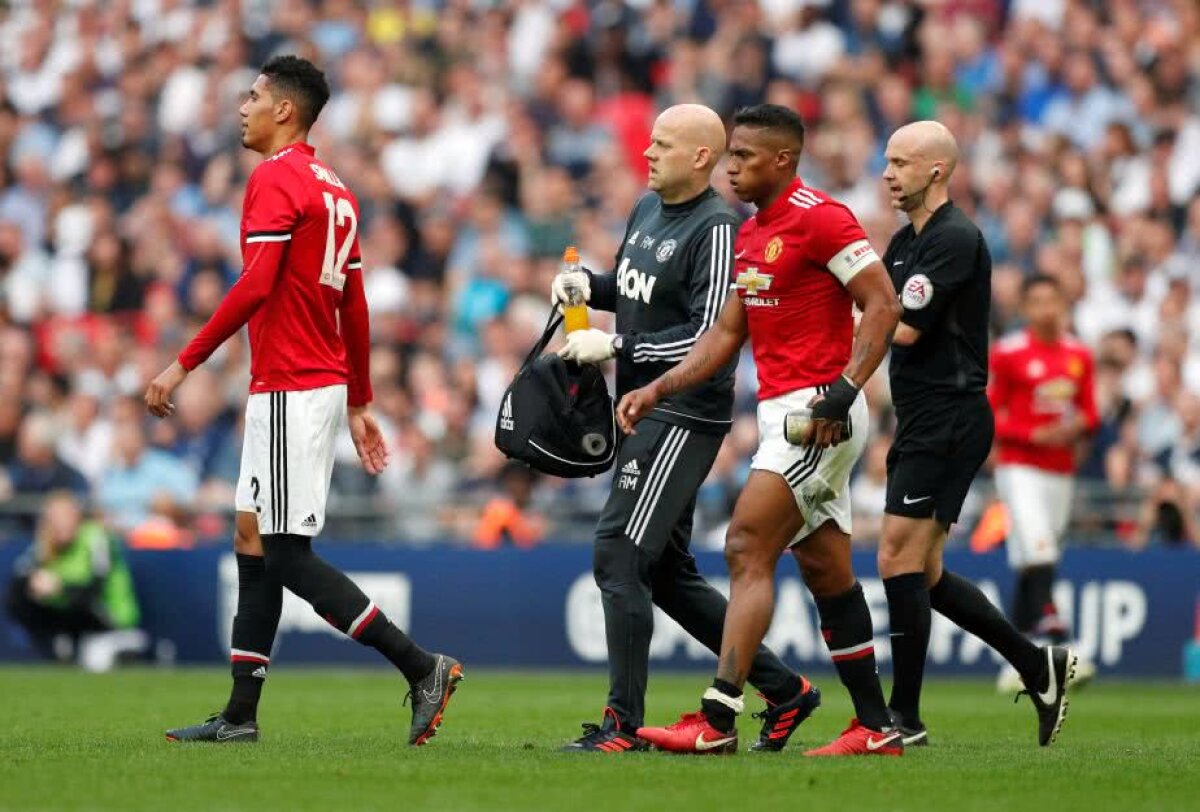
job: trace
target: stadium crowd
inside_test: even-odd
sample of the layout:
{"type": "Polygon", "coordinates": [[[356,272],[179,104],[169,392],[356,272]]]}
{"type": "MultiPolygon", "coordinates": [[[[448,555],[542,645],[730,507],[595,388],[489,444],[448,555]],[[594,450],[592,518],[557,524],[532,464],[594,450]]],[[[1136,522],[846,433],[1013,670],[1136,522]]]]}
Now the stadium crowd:
{"type": "MultiPolygon", "coordinates": [[[[997,336],[1019,326],[1019,284],[1035,272],[1056,276],[1072,301],[1073,329],[1096,353],[1103,423],[1083,458],[1077,526],[1129,544],[1194,542],[1200,489],[1200,9],[1190,0],[647,0],[626,3],[565,0],[358,2],[351,0],[65,0],[6,4],[0,19],[0,490],[4,535],[29,537],[41,498],[54,491],[72,491],[136,546],[228,539],[249,366],[244,339],[230,342],[179,390],[175,419],[153,421],[140,404],[146,385],[205,320],[239,272],[240,196],[257,156],[240,147],[236,109],[263,61],[276,53],[295,52],[324,66],[335,92],[313,135],[317,149],[361,200],[364,273],[371,310],[376,407],[394,449],[392,466],[376,481],[360,473],[347,437],[336,471],[328,536],[361,535],[419,543],[587,538],[608,490],[602,480],[536,481],[507,465],[491,443],[500,395],[546,319],[551,275],[566,244],[578,244],[589,268],[608,269],[645,177],[644,150],[655,111],[675,102],[702,101],[727,118],[740,106],[765,100],[794,106],[809,123],[802,177],[852,206],[880,253],[898,224],[879,179],[884,141],[903,122],[936,117],[951,127],[964,151],[952,196],[985,230],[995,262],[993,324],[997,336]]],[[[739,419],[699,497],[699,525],[717,540],[755,448],[753,369],[747,357],[739,373],[739,419]]],[[[891,420],[884,373],[869,386],[876,431],[853,487],[858,532],[869,539],[883,509],[883,467],[891,420]]],[[[983,480],[973,514],[979,515],[989,496],[983,480]]]]}

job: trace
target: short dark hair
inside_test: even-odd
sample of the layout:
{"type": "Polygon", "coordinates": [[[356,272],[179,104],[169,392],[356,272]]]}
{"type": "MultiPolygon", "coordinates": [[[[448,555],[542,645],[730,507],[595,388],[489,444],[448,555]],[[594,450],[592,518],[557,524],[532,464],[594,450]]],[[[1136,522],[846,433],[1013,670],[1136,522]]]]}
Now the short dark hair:
{"type": "Polygon", "coordinates": [[[261,69],[260,73],[268,78],[273,95],[289,99],[296,105],[301,121],[307,129],[313,125],[330,96],[330,89],[324,73],[308,60],[292,55],[281,55],[271,58],[261,69]]]}
{"type": "Polygon", "coordinates": [[[735,127],[739,126],[780,131],[792,136],[797,142],[799,149],[803,148],[805,137],[805,129],[801,115],[787,106],[766,103],[741,108],[735,113],[733,121],[735,127]]]}
{"type": "Polygon", "coordinates": [[[1022,299],[1034,288],[1040,285],[1046,285],[1052,288],[1057,292],[1062,293],[1062,287],[1059,281],[1054,277],[1044,274],[1036,274],[1027,278],[1022,282],[1021,291],[1022,299]]]}

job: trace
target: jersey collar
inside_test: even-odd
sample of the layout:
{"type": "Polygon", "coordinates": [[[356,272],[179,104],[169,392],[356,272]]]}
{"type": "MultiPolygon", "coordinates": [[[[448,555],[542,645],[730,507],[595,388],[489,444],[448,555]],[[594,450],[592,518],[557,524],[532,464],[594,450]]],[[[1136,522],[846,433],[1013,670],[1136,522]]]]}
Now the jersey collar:
{"type": "Polygon", "coordinates": [[[709,186],[701,193],[689,200],[673,204],[661,203],[661,210],[664,217],[671,218],[682,217],[687,215],[703,202],[717,194],[713,187],[709,186]]]}
{"type": "Polygon", "coordinates": [[[955,205],[952,200],[947,199],[947,201],[937,208],[933,212],[922,231],[923,232],[927,231],[930,226],[942,219],[948,216],[955,209],[955,205]]]}
{"type": "Polygon", "coordinates": [[[803,187],[803,180],[797,176],[780,195],[777,199],[756,213],[755,218],[759,225],[764,225],[775,219],[788,209],[790,196],[798,189],[803,187]]]}
{"type": "Polygon", "coordinates": [[[305,141],[298,141],[287,145],[276,152],[272,157],[273,158],[283,154],[288,151],[296,151],[305,153],[311,156],[315,155],[315,147],[311,144],[305,141]]]}

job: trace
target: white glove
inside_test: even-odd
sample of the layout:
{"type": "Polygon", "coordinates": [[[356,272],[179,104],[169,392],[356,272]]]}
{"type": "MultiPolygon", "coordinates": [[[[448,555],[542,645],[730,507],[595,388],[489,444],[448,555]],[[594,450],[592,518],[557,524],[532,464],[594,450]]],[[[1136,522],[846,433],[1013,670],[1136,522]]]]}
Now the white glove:
{"type": "Polygon", "coordinates": [[[590,301],[590,281],[588,275],[583,272],[575,272],[571,273],[561,273],[555,274],[552,286],[552,305],[567,305],[569,297],[566,292],[566,287],[575,287],[582,290],[584,302],[590,301]]]}
{"type": "Polygon", "coordinates": [[[580,363],[598,363],[612,358],[615,353],[613,343],[615,336],[594,328],[569,332],[566,337],[566,344],[559,352],[560,356],[566,359],[580,363]]]}

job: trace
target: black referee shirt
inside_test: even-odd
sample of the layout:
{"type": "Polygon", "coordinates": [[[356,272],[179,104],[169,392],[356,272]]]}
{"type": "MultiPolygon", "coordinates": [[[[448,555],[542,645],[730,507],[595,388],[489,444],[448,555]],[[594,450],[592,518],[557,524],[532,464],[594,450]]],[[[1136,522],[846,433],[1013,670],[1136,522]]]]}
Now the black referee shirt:
{"type": "Polygon", "coordinates": [[[893,402],[898,405],[915,402],[927,397],[983,392],[986,388],[988,363],[988,326],[991,286],[991,257],[979,228],[958,208],[949,201],[936,210],[918,234],[911,223],[898,231],[891,239],[883,260],[903,305],[902,322],[921,331],[921,336],[910,346],[892,345],[889,371],[893,402]]]}

